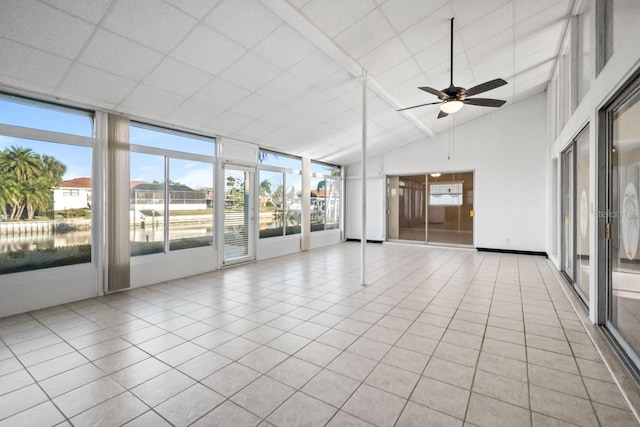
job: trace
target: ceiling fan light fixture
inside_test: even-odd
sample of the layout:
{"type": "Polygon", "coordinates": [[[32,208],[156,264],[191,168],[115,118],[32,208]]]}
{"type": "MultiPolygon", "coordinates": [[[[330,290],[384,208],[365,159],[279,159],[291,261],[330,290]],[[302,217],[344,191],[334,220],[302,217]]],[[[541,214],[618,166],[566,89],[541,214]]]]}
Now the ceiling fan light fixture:
{"type": "Polygon", "coordinates": [[[451,101],[446,101],[441,104],[440,106],[440,110],[445,113],[450,114],[452,114],[458,112],[464,105],[465,104],[461,101],[457,100],[449,100],[451,101]]]}

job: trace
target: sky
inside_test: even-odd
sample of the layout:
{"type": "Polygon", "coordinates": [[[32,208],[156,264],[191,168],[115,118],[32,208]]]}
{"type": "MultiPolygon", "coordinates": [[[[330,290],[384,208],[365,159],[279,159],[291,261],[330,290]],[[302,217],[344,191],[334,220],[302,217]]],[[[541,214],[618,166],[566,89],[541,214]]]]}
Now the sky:
{"type": "MultiPolygon", "coordinates": [[[[3,97],[0,101],[0,123],[89,137],[93,136],[93,122],[90,114],[74,110],[44,108],[39,104],[17,98],[3,97]]],[[[0,135],[0,151],[13,146],[28,148],[39,154],[52,156],[67,166],[63,181],[81,177],[91,177],[91,147],[56,143],[18,138],[0,135]]],[[[130,130],[130,139],[132,144],[169,149],[210,156],[215,155],[213,140],[182,134],[159,132],[148,128],[132,126],[130,130]]],[[[213,187],[213,166],[209,163],[178,159],[170,159],[170,180],[179,182],[195,189],[213,187]]],[[[131,153],[131,180],[152,182],[164,180],[164,157],[131,153]]]]}

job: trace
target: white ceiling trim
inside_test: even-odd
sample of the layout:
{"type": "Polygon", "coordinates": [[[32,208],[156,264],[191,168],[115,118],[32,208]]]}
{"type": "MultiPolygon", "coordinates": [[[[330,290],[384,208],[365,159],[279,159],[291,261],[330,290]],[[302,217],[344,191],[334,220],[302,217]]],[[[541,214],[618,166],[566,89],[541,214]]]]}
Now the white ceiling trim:
{"type": "MultiPolygon", "coordinates": [[[[338,46],[332,40],[305,17],[294,7],[286,0],[261,0],[263,4],[310,41],[314,45],[338,64],[355,78],[361,78],[364,70],[362,66],[354,59],[338,46]]],[[[387,90],[373,77],[367,73],[368,88],[374,92],[389,105],[397,110],[403,108],[403,104],[397,99],[387,90]]],[[[399,113],[408,119],[411,123],[430,137],[435,137],[435,133],[431,129],[418,119],[410,111],[403,111],[399,113]]]]}

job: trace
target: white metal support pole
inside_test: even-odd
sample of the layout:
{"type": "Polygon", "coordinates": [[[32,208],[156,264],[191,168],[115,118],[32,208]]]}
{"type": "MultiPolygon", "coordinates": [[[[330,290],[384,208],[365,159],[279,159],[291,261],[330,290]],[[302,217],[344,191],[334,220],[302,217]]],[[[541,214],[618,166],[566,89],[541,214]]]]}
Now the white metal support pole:
{"type": "Polygon", "coordinates": [[[361,180],[362,202],[361,233],[361,285],[366,286],[366,268],[365,264],[366,256],[367,230],[367,210],[366,206],[367,194],[367,171],[366,167],[367,153],[367,79],[368,75],[366,70],[363,70],[362,113],[363,113],[362,122],[362,137],[361,160],[361,180]]]}

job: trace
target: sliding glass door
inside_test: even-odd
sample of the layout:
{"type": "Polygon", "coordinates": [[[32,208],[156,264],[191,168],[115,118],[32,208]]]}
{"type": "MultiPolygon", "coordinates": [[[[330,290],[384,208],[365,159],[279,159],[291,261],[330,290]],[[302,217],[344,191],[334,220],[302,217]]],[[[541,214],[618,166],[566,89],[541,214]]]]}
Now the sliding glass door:
{"type": "Polygon", "coordinates": [[[254,205],[251,187],[255,170],[239,166],[225,165],[224,170],[224,264],[228,264],[249,261],[254,259],[254,205]]]}

